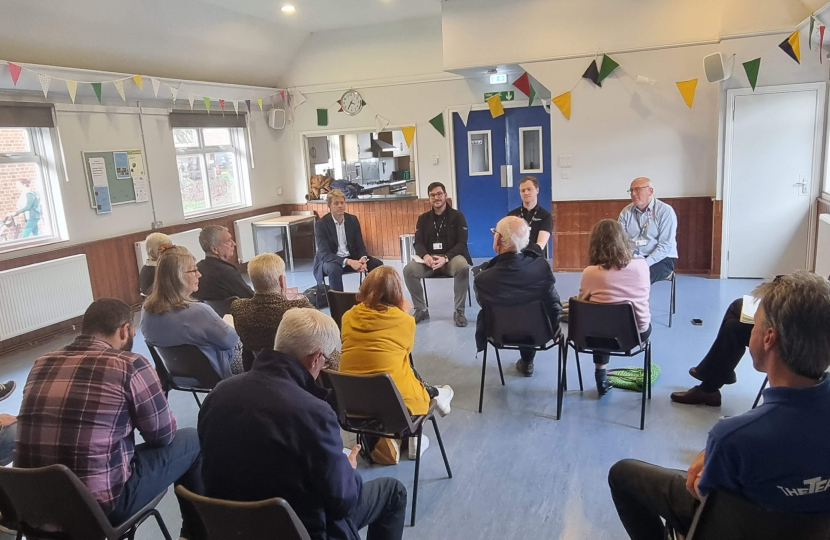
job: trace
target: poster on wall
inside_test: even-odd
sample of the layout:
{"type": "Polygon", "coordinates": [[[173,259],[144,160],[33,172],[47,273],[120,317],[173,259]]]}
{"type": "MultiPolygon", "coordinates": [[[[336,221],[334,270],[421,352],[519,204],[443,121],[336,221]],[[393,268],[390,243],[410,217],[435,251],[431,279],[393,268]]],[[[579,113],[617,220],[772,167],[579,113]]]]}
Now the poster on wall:
{"type": "Polygon", "coordinates": [[[148,184],[146,178],[142,175],[133,175],[133,182],[135,194],[135,201],[136,203],[149,201],[149,191],[148,184]]]}
{"type": "Polygon", "coordinates": [[[107,187],[108,185],[106,171],[105,160],[102,158],[90,158],[88,159],[92,180],[93,187],[107,187]]]}
{"type": "Polygon", "coordinates": [[[130,164],[127,152],[113,152],[113,156],[115,164],[116,177],[119,179],[126,179],[131,177],[130,170],[130,164]]]}
{"type": "Polygon", "coordinates": [[[111,202],[109,192],[109,187],[105,185],[106,186],[96,186],[94,189],[94,193],[96,208],[96,212],[99,214],[111,213],[111,202]]]}
{"type": "Polygon", "coordinates": [[[128,155],[129,166],[130,176],[134,177],[141,176],[146,176],[144,168],[144,163],[142,157],[141,151],[129,151],[125,153],[128,155]]]}

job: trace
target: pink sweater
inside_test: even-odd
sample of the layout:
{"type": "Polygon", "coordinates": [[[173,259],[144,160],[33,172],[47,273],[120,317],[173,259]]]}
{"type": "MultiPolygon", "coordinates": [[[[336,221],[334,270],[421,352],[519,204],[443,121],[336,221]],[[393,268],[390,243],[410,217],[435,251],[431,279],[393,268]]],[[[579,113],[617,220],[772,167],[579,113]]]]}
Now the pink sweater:
{"type": "Polygon", "coordinates": [[[612,303],[628,301],[633,303],[636,318],[640,332],[644,331],[649,327],[650,321],[649,297],[650,289],[650,276],[649,267],[644,259],[633,259],[626,267],[620,270],[613,269],[607,270],[598,266],[589,266],[584,270],[581,278],[579,294],[579,299],[602,303],[612,303]]]}

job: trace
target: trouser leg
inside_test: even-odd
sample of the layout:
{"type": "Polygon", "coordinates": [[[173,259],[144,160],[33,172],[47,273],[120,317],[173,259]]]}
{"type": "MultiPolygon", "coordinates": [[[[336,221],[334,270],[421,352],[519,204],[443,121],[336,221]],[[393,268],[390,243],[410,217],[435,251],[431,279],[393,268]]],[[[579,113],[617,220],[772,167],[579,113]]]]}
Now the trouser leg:
{"type": "Polygon", "coordinates": [[[427,309],[426,307],[423,288],[421,280],[434,276],[434,271],[424,264],[413,261],[411,261],[403,268],[404,281],[412,299],[413,306],[417,309],[423,311],[427,309]]]}
{"type": "Polygon", "coordinates": [[[16,423],[3,427],[0,431],[0,466],[4,467],[10,464],[13,460],[14,447],[17,429],[17,423],[16,423]]]}
{"type": "Polygon", "coordinates": [[[340,264],[329,262],[323,263],[323,274],[329,278],[329,284],[331,289],[337,291],[343,291],[343,282],[342,278],[344,269],[340,264]]]}
{"type": "Polygon", "coordinates": [[[447,275],[453,276],[454,282],[454,307],[455,311],[465,312],[466,298],[469,286],[469,282],[470,268],[465,258],[461,255],[457,255],[450,260],[441,270],[447,275]]]}
{"type": "Polygon", "coordinates": [[[520,348],[520,355],[522,360],[527,363],[533,363],[536,354],[536,350],[531,348],[520,348]]]}
{"type": "Polygon", "coordinates": [[[400,540],[402,537],[405,519],[407,499],[406,489],[402,483],[396,479],[383,477],[363,483],[362,499],[350,518],[358,529],[368,526],[366,540],[400,540]]]}
{"type": "Polygon", "coordinates": [[[652,284],[668,277],[674,271],[675,259],[667,257],[650,266],[650,280],[652,284]]]}
{"type": "Polygon", "coordinates": [[[725,384],[734,380],[734,371],[748,347],[753,325],[740,322],[740,315],[744,299],[740,298],[734,301],[727,310],[724,317],[716,338],[706,355],[696,368],[698,374],[703,380],[702,386],[704,390],[711,392],[719,389],[725,384]]]}
{"type": "Polygon", "coordinates": [[[370,272],[376,268],[383,266],[383,262],[380,260],[376,258],[370,256],[367,260],[367,273],[370,272]]]}

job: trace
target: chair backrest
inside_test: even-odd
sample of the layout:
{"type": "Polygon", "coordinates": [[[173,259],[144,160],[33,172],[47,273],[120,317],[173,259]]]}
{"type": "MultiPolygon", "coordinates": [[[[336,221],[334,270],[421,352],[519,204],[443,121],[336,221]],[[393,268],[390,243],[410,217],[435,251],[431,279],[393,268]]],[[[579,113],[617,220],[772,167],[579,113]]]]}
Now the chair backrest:
{"type": "Polygon", "coordinates": [[[327,294],[331,317],[334,319],[338,327],[342,329],[342,318],[344,313],[353,307],[358,304],[356,297],[357,294],[353,292],[344,292],[329,290],[327,294]]]}
{"type": "Polygon", "coordinates": [[[254,502],[238,502],[210,498],[195,494],[180,485],[175,488],[176,495],[182,505],[190,505],[197,513],[204,529],[204,540],[262,540],[269,539],[292,540],[311,540],[303,524],[285,499],[277,498],[254,502]]]}
{"type": "Polygon", "coordinates": [[[557,331],[553,326],[547,313],[541,301],[535,301],[528,304],[508,306],[495,304],[488,304],[483,307],[485,319],[485,333],[488,339],[499,346],[521,346],[544,347],[551,341],[556,339],[557,331]]]}
{"type": "Polygon", "coordinates": [[[209,360],[196,345],[182,345],[167,347],[156,346],[147,342],[148,347],[160,374],[162,367],[168,380],[173,388],[180,390],[210,391],[222,380],[213,368],[209,360]]]}
{"type": "Polygon", "coordinates": [[[293,216],[310,216],[315,215],[314,211],[312,210],[296,210],[291,212],[292,217],[293,216]]]}
{"type": "Polygon", "coordinates": [[[640,346],[641,342],[633,306],[630,302],[612,303],[600,303],[583,301],[573,297],[569,302],[568,339],[581,349],[587,349],[602,352],[628,352],[640,346]]]}
{"type": "Polygon", "coordinates": [[[37,537],[36,531],[53,532],[59,531],[73,540],[101,540],[114,537],[114,530],[103,511],[86,486],[65,465],[52,465],[47,467],[28,469],[0,467],[0,488],[11,506],[21,529],[28,537],[37,537]]]}
{"type": "Polygon", "coordinates": [[[711,492],[699,507],[686,540],[777,540],[787,538],[803,540],[830,540],[830,514],[811,514],[782,512],[765,509],[733,492],[722,490],[716,490],[711,492]]]}
{"type": "Polygon", "coordinates": [[[341,426],[381,434],[400,434],[413,428],[413,422],[400,393],[388,373],[368,375],[349,374],[325,369],[326,383],[333,390],[335,399],[333,403],[341,426]]]}
{"type": "Polygon", "coordinates": [[[230,299],[218,300],[205,300],[204,303],[213,309],[217,314],[221,318],[227,314],[231,312],[231,303],[237,298],[228,298],[230,299]]]}

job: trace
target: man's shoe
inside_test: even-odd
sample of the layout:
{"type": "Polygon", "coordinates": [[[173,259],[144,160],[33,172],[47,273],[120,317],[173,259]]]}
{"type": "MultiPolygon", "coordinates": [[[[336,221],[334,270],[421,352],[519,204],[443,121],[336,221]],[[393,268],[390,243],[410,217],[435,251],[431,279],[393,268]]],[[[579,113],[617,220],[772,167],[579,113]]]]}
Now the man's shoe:
{"type": "MultiPolygon", "coordinates": [[[[409,443],[408,453],[409,459],[414,461],[417,456],[417,437],[409,437],[409,443]]],[[[421,449],[421,457],[424,453],[429,447],[429,440],[428,435],[422,434],[421,449]]]]}
{"type": "Polygon", "coordinates": [[[454,322],[456,327],[467,327],[468,322],[465,316],[464,312],[459,310],[455,312],[454,317],[454,322]]]}
{"type": "Polygon", "coordinates": [[[607,369],[599,369],[595,371],[595,379],[598,392],[599,396],[603,396],[608,393],[612,386],[611,382],[607,379],[607,369]]]}
{"type": "MultiPolygon", "coordinates": [[[[689,374],[694,378],[702,382],[705,382],[701,375],[697,371],[697,367],[693,367],[689,369],[689,374]]],[[[736,384],[737,380],[734,370],[729,376],[725,384],[736,384]]]]}
{"type": "Polygon", "coordinates": [[[701,404],[718,407],[721,406],[721,394],[719,390],[715,390],[714,392],[705,392],[700,386],[696,386],[685,392],[675,392],[671,394],[671,400],[676,403],[694,405],[701,404]]]}
{"type": "Polygon", "coordinates": [[[430,316],[428,310],[422,310],[416,309],[414,313],[414,316],[416,324],[417,324],[425,320],[429,320],[430,316]]]}
{"type": "Polygon", "coordinates": [[[438,395],[436,398],[436,408],[439,414],[443,417],[451,412],[451,401],[454,396],[454,392],[450,386],[445,385],[435,387],[438,391],[438,395]]]}
{"type": "Polygon", "coordinates": [[[516,367],[519,372],[526,377],[532,377],[534,370],[534,366],[533,362],[527,362],[523,359],[519,359],[516,363],[516,367]]]}
{"type": "Polygon", "coordinates": [[[12,380],[0,384],[0,401],[2,401],[9,397],[14,391],[16,387],[16,383],[12,380]]]}

